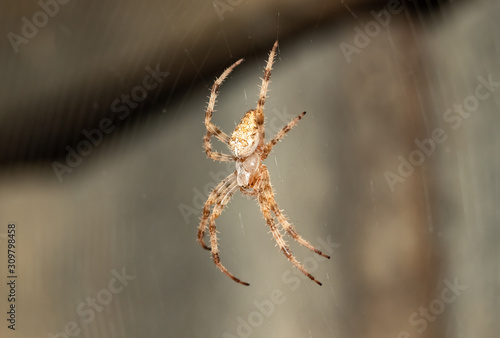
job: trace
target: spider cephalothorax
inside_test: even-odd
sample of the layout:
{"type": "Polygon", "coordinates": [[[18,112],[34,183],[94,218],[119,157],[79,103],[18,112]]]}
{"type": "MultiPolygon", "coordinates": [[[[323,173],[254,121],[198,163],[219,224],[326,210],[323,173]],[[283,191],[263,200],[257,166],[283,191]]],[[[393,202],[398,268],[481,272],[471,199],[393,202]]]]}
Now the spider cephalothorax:
{"type": "Polygon", "coordinates": [[[221,264],[217,243],[215,220],[222,212],[234,193],[238,189],[244,194],[256,198],[266,221],[280,249],[284,254],[298,269],[312,280],[321,285],[292,254],[275,222],[275,217],[280,225],[294,240],[318,254],[327,258],[331,258],[314,247],[306,240],[301,237],[289,222],[276,203],[267,168],[262,162],[269,154],[273,146],[284,137],[287,132],[292,129],[305,114],[305,111],[299,115],[285,126],[271,141],[265,143],[264,136],[264,115],[263,110],[278,42],[276,41],[269,55],[262,82],[257,108],[246,113],[230,137],[211,122],[219,87],[232,70],[244,60],[242,58],[229,67],[223,73],[213,84],[205,118],[207,132],[204,138],[204,147],[209,158],[221,161],[236,161],[236,171],[229,175],[213,189],[204,206],[200,224],[198,230],[198,240],[204,249],[211,250],[213,261],[221,271],[240,284],[249,285],[233,275],[221,264]],[[228,146],[232,155],[212,151],[210,140],[213,135],[228,146]],[[210,235],[210,247],[205,244],[204,239],[207,223],[210,235]]]}

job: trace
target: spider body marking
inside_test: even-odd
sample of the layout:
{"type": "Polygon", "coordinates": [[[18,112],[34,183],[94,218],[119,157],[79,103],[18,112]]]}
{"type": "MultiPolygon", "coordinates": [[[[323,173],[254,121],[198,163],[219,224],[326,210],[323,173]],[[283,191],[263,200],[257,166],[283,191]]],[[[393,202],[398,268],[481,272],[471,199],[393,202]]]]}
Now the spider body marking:
{"type": "Polygon", "coordinates": [[[257,120],[259,114],[254,110],[249,110],[244,116],[241,121],[236,127],[229,141],[229,147],[234,156],[240,159],[247,157],[253,153],[254,153],[258,146],[262,146],[259,141],[263,141],[259,134],[259,126],[257,120]]]}
{"type": "Polygon", "coordinates": [[[238,188],[241,193],[255,198],[276,242],[282,252],[295,267],[317,284],[321,285],[293,255],[275,221],[276,217],[279,226],[290,236],[301,245],[326,258],[330,257],[311,245],[308,241],[301,237],[279,208],[275,200],[268,170],[262,161],[266,159],[272,149],[301,119],[305,115],[304,111],[281,129],[273,139],[265,144],[264,117],[264,106],[273,63],[278,44],[277,40],[273,46],[268,59],[262,80],[257,108],[247,112],[230,136],[226,134],[211,121],[220,85],[236,66],[241,63],[243,59],[237,61],[223,72],[221,76],[215,80],[211,90],[211,94],[205,116],[205,123],[207,131],[204,137],[204,146],[207,156],[212,159],[224,162],[234,161],[236,165],[236,171],[229,175],[212,190],[204,206],[200,224],[198,228],[198,241],[203,248],[211,251],[213,261],[220,270],[236,282],[245,285],[250,285],[238,279],[226,269],[220,260],[215,222],[238,188]],[[212,136],[226,144],[231,152],[231,155],[212,151],[210,140],[212,136]],[[210,246],[205,245],[204,237],[207,227],[209,231],[210,239],[210,246]]]}

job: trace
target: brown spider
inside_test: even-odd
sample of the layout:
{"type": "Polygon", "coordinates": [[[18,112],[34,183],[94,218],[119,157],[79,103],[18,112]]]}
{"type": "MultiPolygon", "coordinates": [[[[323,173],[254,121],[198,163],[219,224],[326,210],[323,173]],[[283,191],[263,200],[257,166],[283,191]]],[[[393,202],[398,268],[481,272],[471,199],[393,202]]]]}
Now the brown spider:
{"type": "Polygon", "coordinates": [[[204,146],[207,156],[212,159],[224,162],[236,161],[236,171],[229,175],[213,189],[204,206],[200,224],[198,228],[198,240],[203,248],[210,250],[215,264],[221,271],[240,284],[249,285],[234,276],[221,264],[218,249],[215,221],[220,215],[234,193],[238,189],[244,194],[256,198],[266,221],[280,249],[289,260],[303,273],[317,284],[322,285],[304,267],[293,255],[276,224],[271,212],[273,212],[282,228],[296,241],[314,252],[329,259],[330,257],[314,247],[308,241],[301,237],[289,222],[276,203],[267,167],[260,162],[266,159],[274,145],[284,137],[287,132],[291,130],[306,113],[302,113],[290,122],[270,141],[265,144],[264,119],[263,110],[278,41],[276,41],[269,55],[262,82],[257,108],[246,113],[230,137],[210,121],[212,117],[220,85],[233,70],[243,59],[237,61],[223,72],[220,77],[216,79],[211,89],[211,94],[206,112],[205,121],[207,132],[204,138],[204,146]],[[228,146],[232,155],[212,151],[210,140],[213,135],[228,146]],[[210,240],[210,247],[205,244],[204,236],[208,221],[209,226],[210,240]]]}

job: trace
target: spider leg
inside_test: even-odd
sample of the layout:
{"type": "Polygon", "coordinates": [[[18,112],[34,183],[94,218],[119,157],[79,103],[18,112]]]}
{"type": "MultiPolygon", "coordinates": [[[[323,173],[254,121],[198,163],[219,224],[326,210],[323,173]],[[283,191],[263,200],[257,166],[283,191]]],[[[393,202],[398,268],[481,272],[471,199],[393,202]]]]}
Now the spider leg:
{"type": "Polygon", "coordinates": [[[236,282],[245,285],[249,285],[249,283],[244,282],[237,278],[227,270],[221,262],[220,259],[217,240],[217,235],[215,223],[215,219],[219,217],[225,205],[227,204],[238,187],[237,183],[235,180],[229,187],[224,195],[220,195],[220,200],[215,206],[209,219],[209,227],[211,247],[211,252],[213,260],[215,264],[221,271],[232,279],[236,282]]]}
{"type": "Polygon", "coordinates": [[[273,218],[271,212],[276,204],[274,198],[268,172],[266,166],[262,164],[262,173],[260,191],[258,195],[258,199],[261,210],[270,228],[274,238],[283,253],[294,265],[298,269],[304,274],[319,285],[323,284],[315,279],[294,256],[283,238],[283,236],[277,228],[273,218]]]}
{"type": "Polygon", "coordinates": [[[264,201],[259,198],[259,203],[261,207],[262,212],[270,228],[274,238],[283,253],[294,265],[298,269],[304,274],[319,285],[322,285],[322,283],[315,279],[305,268],[293,255],[291,251],[286,243],[283,238],[283,237],[277,228],[275,223],[272,217],[269,209],[270,209],[265,200],[264,201]]]}
{"type": "Polygon", "coordinates": [[[260,87],[259,99],[257,103],[256,114],[256,119],[258,130],[260,137],[259,141],[259,145],[261,148],[264,144],[265,135],[264,120],[264,107],[271,76],[272,66],[273,65],[277,47],[278,45],[278,41],[276,41],[271,49],[262,80],[262,83],[260,87]]]}
{"type": "Polygon", "coordinates": [[[279,208],[274,196],[268,170],[266,168],[262,171],[261,178],[263,183],[265,187],[268,187],[266,192],[267,196],[266,196],[269,206],[276,216],[279,222],[287,233],[296,241],[301,245],[318,254],[329,259],[330,257],[312,245],[300,235],[298,233],[293,225],[288,221],[286,217],[283,213],[279,208]]]}
{"type": "Polygon", "coordinates": [[[268,156],[271,151],[272,148],[282,139],[283,139],[286,134],[287,133],[301,120],[306,113],[307,112],[303,112],[286,125],[277,133],[275,137],[266,144],[263,150],[261,155],[261,159],[264,160],[268,156]]]}
{"type": "Polygon", "coordinates": [[[205,121],[207,132],[204,138],[204,147],[207,155],[210,159],[226,162],[235,160],[234,156],[212,151],[212,147],[210,141],[211,137],[214,136],[222,142],[228,145],[230,137],[225,133],[218,127],[214,124],[210,122],[213,114],[217,96],[218,96],[219,88],[223,82],[236,66],[238,66],[244,59],[240,59],[233,64],[224,71],[220,77],[216,79],[211,89],[211,93],[209,101],[206,112],[205,121]]]}
{"type": "Polygon", "coordinates": [[[264,75],[262,79],[262,83],[260,89],[259,99],[257,105],[257,111],[263,111],[264,106],[268,89],[268,84],[269,86],[270,81],[272,66],[274,62],[274,59],[276,51],[278,45],[278,41],[276,41],[273,46],[271,52],[270,50],[269,56],[266,67],[264,71],[264,75]]]}
{"type": "Polygon", "coordinates": [[[212,147],[210,141],[211,136],[214,135],[210,132],[208,130],[206,134],[204,137],[204,145],[205,151],[208,157],[211,159],[223,162],[227,162],[234,161],[237,159],[232,155],[226,154],[214,151],[212,151],[212,147]]]}
{"type": "Polygon", "coordinates": [[[288,234],[301,245],[305,247],[319,255],[320,255],[329,259],[330,257],[309,243],[309,242],[299,235],[293,225],[289,223],[286,217],[278,207],[278,206],[274,199],[271,202],[272,206],[271,207],[277,218],[279,222],[288,234]]]}
{"type": "Polygon", "coordinates": [[[226,196],[226,195],[230,188],[236,181],[236,172],[233,172],[219,183],[212,191],[209,196],[204,206],[202,214],[201,221],[198,228],[198,241],[203,248],[210,251],[210,247],[204,243],[204,237],[207,223],[210,215],[210,211],[212,204],[220,202],[222,196],[226,196]]]}

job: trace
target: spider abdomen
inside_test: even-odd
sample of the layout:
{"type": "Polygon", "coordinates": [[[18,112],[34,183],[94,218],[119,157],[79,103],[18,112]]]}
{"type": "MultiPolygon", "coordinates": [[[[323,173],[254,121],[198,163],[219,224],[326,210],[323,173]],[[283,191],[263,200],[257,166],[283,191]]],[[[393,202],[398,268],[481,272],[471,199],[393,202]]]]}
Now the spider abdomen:
{"type": "Polygon", "coordinates": [[[255,183],[258,170],[260,163],[260,159],[258,154],[254,153],[248,157],[243,160],[239,160],[236,162],[237,178],[237,184],[241,187],[247,188],[248,187],[252,187],[255,183]]]}
{"type": "Polygon", "coordinates": [[[255,151],[258,145],[259,141],[258,125],[257,120],[257,115],[255,110],[249,110],[244,116],[241,121],[236,127],[232,134],[229,142],[229,146],[232,152],[236,157],[241,158],[246,158],[255,151]]]}

